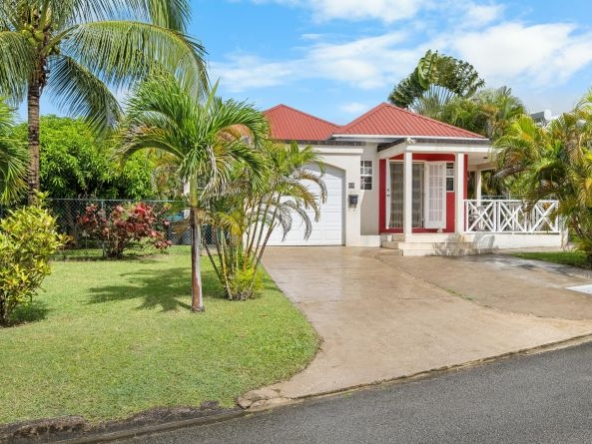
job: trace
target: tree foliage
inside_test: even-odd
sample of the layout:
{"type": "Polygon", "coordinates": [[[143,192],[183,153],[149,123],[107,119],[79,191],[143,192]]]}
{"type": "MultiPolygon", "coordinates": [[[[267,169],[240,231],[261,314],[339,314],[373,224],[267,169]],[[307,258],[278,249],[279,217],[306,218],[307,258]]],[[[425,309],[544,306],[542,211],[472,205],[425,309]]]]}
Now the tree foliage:
{"type": "Polygon", "coordinates": [[[26,175],[26,167],[28,159],[27,154],[26,145],[17,141],[13,133],[14,125],[13,112],[6,103],[5,101],[0,98],[0,204],[9,204],[13,203],[19,199],[25,191],[26,185],[25,179],[26,175]]]}
{"type": "Polygon", "coordinates": [[[486,84],[480,77],[474,67],[470,64],[458,59],[428,50],[424,56],[420,59],[416,68],[409,76],[396,85],[389,97],[389,101],[399,107],[412,109],[425,115],[429,115],[427,111],[434,108],[434,104],[442,106],[455,97],[463,98],[471,96],[486,84]]]}
{"type": "Polygon", "coordinates": [[[42,207],[42,201],[38,201],[34,205],[9,212],[7,217],[0,221],[0,326],[5,326],[9,324],[11,315],[16,307],[31,301],[44,278],[51,273],[50,258],[65,243],[65,238],[57,234],[55,219],[42,207]]]}
{"type": "Polygon", "coordinates": [[[495,145],[500,150],[497,158],[499,167],[497,175],[501,178],[514,178],[520,181],[524,198],[531,202],[536,202],[541,199],[558,199],[559,205],[558,216],[562,217],[570,230],[576,234],[579,247],[587,256],[589,264],[592,265],[592,90],[578,104],[571,112],[565,113],[545,127],[539,126],[528,116],[520,116],[510,125],[506,134],[497,141],[495,145]]]}
{"type": "Polygon", "coordinates": [[[111,258],[122,259],[125,250],[135,243],[148,242],[159,250],[163,250],[171,246],[171,242],[166,240],[164,231],[170,225],[163,215],[169,208],[157,211],[152,206],[142,203],[138,203],[128,206],[118,205],[108,213],[103,209],[94,204],[87,207],[84,215],[80,216],[77,221],[80,227],[92,238],[103,242],[105,256],[111,258]]]}
{"type": "Polygon", "coordinates": [[[513,94],[511,89],[505,86],[495,89],[484,89],[485,83],[473,66],[466,62],[430,50],[420,59],[414,72],[396,86],[389,97],[390,102],[401,107],[410,109],[418,113],[477,133],[494,140],[502,136],[510,122],[517,116],[525,113],[524,104],[513,94]]]}
{"type": "Polygon", "coordinates": [[[496,89],[484,89],[467,98],[454,98],[440,110],[439,119],[448,123],[482,135],[494,141],[503,136],[514,119],[526,113],[525,107],[521,100],[512,94],[511,88],[504,86],[496,89]]]}
{"type": "Polygon", "coordinates": [[[268,133],[268,125],[264,116],[249,104],[232,100],[225,101],[216,97],[217,85],[212,89],[206,100],[202,101],[199,95],[188,94],[175,80],[172,76],[163,72],[154,72],[153,76],[139,86],[130,100],[127,119],[122,128],[124,143],[123,152],[127,156],[144,149],[157,149],[171,156],[178,177],[189,184],[190,223],[192,235],[192,311],[204,311],[200,265],[201,225],[203,221],[203,214],[200,209],[203,196],[224,188],[231,178],[237,162],[250,169],[254,175],[261,175],[264,166],[257,152],[268,133]]]}
{"type": "Polygon", "coordinates": [[[187,0],[3,0],[0,4],[0,96],[8,97],[16,104],[27,98],[29,122],[28,135],[30,155],[29,178],[29,198],[39,186],[39,97],[47,91],[60,109],[74,116],[82,116],[95,131],[102,132],[114,126],[123,112],[111,89],[118,91],[130,88],[145,77],[155,63],[173,73],[187,91],[203,91],[208,82],[203,59],[204,49],[200,43],[184,34],[189,18],[190,7],[187,0]]]}
{"type": "MultiPolygon", "coordinates": [[[[150,158],[144,155],[135,155],[123,164],[116,154],[116,142],[97,137],[83,120],[44,115],[41,119],[42,128],[40,140],[41,152],[41,162],[40,166],[41,188],[51,198],[83,198],[130,199],[139,200],[153,197],[155,193],[152,181],[153,163],[150,158]]],[[[24,141],[26,137],[26,127],[22,124],[18,129],[18,137],[24,141]]]]}
{"type": "Polygon", "coordinates": [[[325,169],[317,153],[310,146],[300,150],[296,143],[286,146],[269,142],[262,146],[260,153],[267,166],[264,176],[253,175],[250,171],[238,165],[234,171],[233,178],[221,192],[206,196],[205,207],[208,221],[214,234],[215,255],[206,244],[208,255],[220,280],[224,286],[228,298],[232,300],[243,300],[253,297],[259,282],[261,260],[265,251],[269,238],[274,230],[283,232],[284,236],[291,230],[294,218],[305,223],[305,237],[311,236],[312,222],[307,212],[311,209],[317,222],[320,216],[320,204],[326,200],[325,185],[320,175],[304,168],[309,165],[317,165],[321,172],[325,169]]]}

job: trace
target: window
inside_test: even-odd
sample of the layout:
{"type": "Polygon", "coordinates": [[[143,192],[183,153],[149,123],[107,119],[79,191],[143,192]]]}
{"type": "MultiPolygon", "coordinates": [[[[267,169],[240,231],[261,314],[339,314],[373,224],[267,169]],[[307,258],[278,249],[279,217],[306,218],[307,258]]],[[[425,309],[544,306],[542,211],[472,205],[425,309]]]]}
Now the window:
{"type": "Polygon", "coordinates": [[[446,166],[446,191],[454,191],[454,163],[447,163],[446,166]]]}
{"type": "Polygon", "coordinates": [[[373,176],[373,168],[372,161],[361,161],[360,180],[360,184],[361,190],[372,190],[373,176]]]}

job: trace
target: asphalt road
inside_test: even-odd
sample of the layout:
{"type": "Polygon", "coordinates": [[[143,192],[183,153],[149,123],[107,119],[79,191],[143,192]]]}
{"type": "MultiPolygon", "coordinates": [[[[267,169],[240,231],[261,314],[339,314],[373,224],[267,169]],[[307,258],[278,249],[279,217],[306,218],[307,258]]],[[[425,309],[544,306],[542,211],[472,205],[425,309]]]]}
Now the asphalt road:
{"type": "Polygon", "coordinates": [[[185,429],[157,435],[143,436],[123,443],[252,443],[256,444],[317,443],[579,443],[592,443],[592,342],[577,347],[530,356],[512,358],[495,363],[439,375],[426,379],[400,384],[392,384],[332,397],[315,400],[218,424],[185,429]]]}

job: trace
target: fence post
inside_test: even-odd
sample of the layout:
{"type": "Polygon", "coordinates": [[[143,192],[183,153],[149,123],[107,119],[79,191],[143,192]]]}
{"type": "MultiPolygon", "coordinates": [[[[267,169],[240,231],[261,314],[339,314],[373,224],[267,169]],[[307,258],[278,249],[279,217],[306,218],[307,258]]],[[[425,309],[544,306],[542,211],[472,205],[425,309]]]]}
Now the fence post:
{"type": "MultiPolygon", "coordinates": [[[[105,204],[103,199],[101,199],[100,202],[101,211],[104,215],[105,218],[107,218],[107,215],[105,211],[105,204]]],[[[102,244],[102,251],[103,259],[106,258],[106,245],[104,239],[101,244],[102,244]]]]}

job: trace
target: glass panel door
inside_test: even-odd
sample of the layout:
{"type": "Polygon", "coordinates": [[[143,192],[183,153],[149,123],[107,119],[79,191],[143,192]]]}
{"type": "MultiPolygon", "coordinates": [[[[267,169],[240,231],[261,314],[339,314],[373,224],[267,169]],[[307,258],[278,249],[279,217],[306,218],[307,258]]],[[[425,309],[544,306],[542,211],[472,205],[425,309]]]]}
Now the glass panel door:
{"type": "MultiPolygon", "coordinates": [[[[395,229],[403,229],[404,193],[403,164],[399,162],[390,164],[390,187],[391,191],[390,208],[390,217],[388,223],[388,228],[395,229]]],[[[424,188],[424,164],[420,163],[412,165],[412,228],[419,228],[423,227],[424,208],[423,196],[424,188]]]]}

